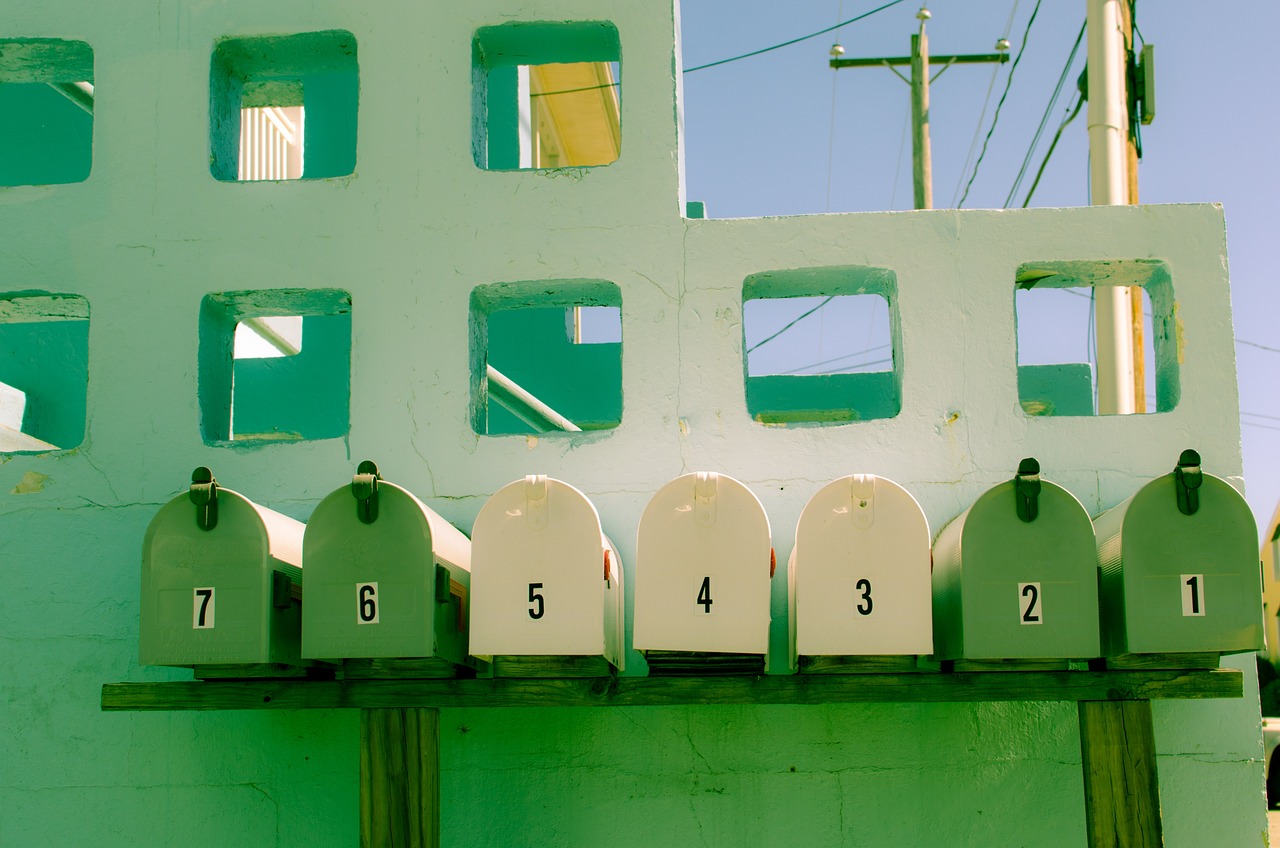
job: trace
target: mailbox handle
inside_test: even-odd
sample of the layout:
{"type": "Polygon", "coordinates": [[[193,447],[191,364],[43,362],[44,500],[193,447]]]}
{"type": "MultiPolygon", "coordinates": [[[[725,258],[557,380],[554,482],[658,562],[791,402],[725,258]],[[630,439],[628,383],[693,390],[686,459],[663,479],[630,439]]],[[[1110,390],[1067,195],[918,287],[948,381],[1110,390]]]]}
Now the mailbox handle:
{"type": "Polygon", "coordinates": [[[202,466],[194,469],[189,494],[190,499],[196,508],[196,522],[198,527],[203,530],[211,530],[217,525],[217,495],[218,485],[210,469],[202,466]]]}
{"type": "Polygon", "coordinates": [[[1182,452],[1174,471],[1174,481],[1178,508],[1181,513],[1189,516],[1195,514],[1199,507],[1199,498],[1198,491],[1203,481],[1200,456],[1196,450],[1187,449],[1182,452]]]}
{"type": "Polygon", "coordinates": [[[364,524],[373,524],[378,518],[378,483],[381,479],[380,473],[376,464],[368,459],[360,462],[351,484],[351,491],[357,502],[356,510],[358,519],[364,524]]]}
{"type": "Polygon", "coordinates": [[[1037,460],[1032,457],[1021,459],[1014,481],[1016,515],[1023,521],[1029,523],[1035,520],[1038,514],[1038,497],[1041,491],[1040,466],[1037,460]]]}

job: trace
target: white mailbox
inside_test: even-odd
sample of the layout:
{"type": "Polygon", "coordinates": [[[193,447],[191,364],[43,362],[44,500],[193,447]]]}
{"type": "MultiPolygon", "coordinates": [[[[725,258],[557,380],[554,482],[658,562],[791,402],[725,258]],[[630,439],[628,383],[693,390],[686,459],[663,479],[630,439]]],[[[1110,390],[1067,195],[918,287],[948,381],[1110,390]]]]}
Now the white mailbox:
{"type": "Polygon", "coordinates": [[[831,657],[912,656],[932,653],[931,537],[926,517],[916,500],[902,486],[882,477],[861,474],[843,477],[821,488],[803,509],[797,526],[795,546],[789,562],[790,638],[792,668],[800,658],[831,657]]]}
{"type": "MultiPolygon", "coordinates": [[[[307,603],[303,613],[303,656],[332,659],[404,660],[399,667],[416,669],[420,676],[451,675],[454,666],[467,664],[466,625],[470,575],[470,541],[465,536],[406,489],[381,479],[376,464],[362,461],[351,484],[333,492],[318,504],[307,526],[304,543],[307,603]]],[[[347,676],[365,671],[365,663],[347,663],[347,676]]]]}
{"type": "Polygon", "coordinates": [[[682,475],[663,486],[645,507],[638,530],[633,641],[637,649],[646,651],[768,655],[771,577],[774,565],[769,523],[761,503],[747,487],[734,478],[710,471],[682,475]]]}
{"type": "Polygon", "coordinates": [[[602,532],[599,515],[588,497],[568,483],[540,475],[517,480],[494,493],[481,509],[472,530],[471,653],[478,656],[602,657],[619,669],[623,667],[625,622],[622,565],[614,545],[602,532]]]}

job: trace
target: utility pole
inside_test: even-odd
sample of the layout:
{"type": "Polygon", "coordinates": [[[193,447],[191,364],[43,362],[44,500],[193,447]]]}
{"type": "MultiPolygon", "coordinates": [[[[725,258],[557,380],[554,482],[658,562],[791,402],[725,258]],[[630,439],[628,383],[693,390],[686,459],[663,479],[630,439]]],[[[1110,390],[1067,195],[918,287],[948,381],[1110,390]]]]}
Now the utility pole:
{"type": "Polygon", "coordinates": [[[1008,43],[1002,39],[996,46],[1001,52],[984,54],[929,56],[925,22],[932,16],[927,8],[922,8],[916,16],[920,21],[919,32],[911,37],[911,55],[904,57],[842,59],[844,51],[840,44],[833,45],[829,65],[832,69],[885,66],[911,87],[912,102],[914,203],[916,209],[932,209],[932,169],[929,124],[929,91],[931,82],[935,80],[953,64],[1004,63],[1008,61],[1008,43]],[[942,64],[942,69],[930,80],[930,62],[942,64]],[[896,70],[895,66],[911,66],[910,80],[896,70]]]}
{"type": "MultiPolygon", "coordinates": [[[[1129,143],[1130,139],[1127,88],[1127,68],[1122,7],[1127,7],[1127,0],[1087,0],[1088,54],[1088,130],[1090,147],[1092,204],[1097,205],[1126,205],[1130,203],[1129,143]]],[[[1095,326],[1097,343],[1098,414],[1128,414],[1136,411],[1132,294],[1127,287],[1097,287],[1096,292],[1095,326]]]]}

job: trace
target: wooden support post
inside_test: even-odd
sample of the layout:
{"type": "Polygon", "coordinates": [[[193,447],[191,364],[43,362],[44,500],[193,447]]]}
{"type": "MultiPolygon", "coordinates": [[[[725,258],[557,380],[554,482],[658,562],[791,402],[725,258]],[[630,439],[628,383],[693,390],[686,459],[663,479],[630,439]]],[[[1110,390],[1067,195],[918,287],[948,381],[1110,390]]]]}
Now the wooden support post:
{"type": "Polygon", "coordinates": [[[360,841],[362,848],[439,848],[439,710],[434,708],[361,709],[360,734],[360,841]]]}
{"type": "Polygon", "coordinates": [[[1147,700],[1108,700],[1104,701],[1081,701],[1078,705],[1088,844],[1091,848],[1158,848],[1163,844],[1151,703],[1147,700]]]}
{"type": "Polygon", "coordinates": [[[928,42],[922,17],[919,33],[911,38],[911,82],[912,100],[914,209],[933,209],[931,146],[929,127],[929,69],[928,42]]]}

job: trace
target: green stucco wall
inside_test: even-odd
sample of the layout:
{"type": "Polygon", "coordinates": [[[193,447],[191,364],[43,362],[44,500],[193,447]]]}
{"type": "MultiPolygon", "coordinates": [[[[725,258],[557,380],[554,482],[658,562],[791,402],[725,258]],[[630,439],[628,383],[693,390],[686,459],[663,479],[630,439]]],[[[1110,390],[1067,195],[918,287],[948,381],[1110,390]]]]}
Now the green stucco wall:
{"type": "MultiPolygon", "coordinates": [[[[354,712],[103,714],[97,707],[102,682],[187,679],[191,672],[137,666],[139,559],[144,527],[160,505],[184,489],[193,466],[210,465],[224,485],[301,520],[366,457],[466,531],[489,493],[528,473],[550,473],[588,493],[628,567],[634,562],[636,523],[651,493],[684,470],[722,470],[749,484],[768,510],[779,561],[785,563],[804,502],[833,476],[867,471],[896,479],[920,501],[935,532],[1031,454],[1094,515],[1166,470],[1191,439],[1209,470],[1240,484],[1241,462],[1222,210],[1212,206],[833,215],[751,220],[686,220],[680,166],[677,17],[670,1],[511,0],[411,6],[303,0],[106,4],[1,1],[0,37],[84,40],[94,48],[93,168],[85,182],[0,188],[0,276],[4,289],[78,293],[89,301],[87,437],[74,451],[0,457],[0,846],[355,845],[357,822],[357,716],[354,712]],[[1019,407],[1013,297],[1017,269],[1025,262],[1151,258],[1166,262],[1180,310],[1181,397],[1171,412],[1130,418],[1028,417],[1019,407]],[[742,380],[742,282],[760,271],[840,266],[892,269],[898,288],[900,411],[894,417],[837,424],[766,428],[750,418],[742,380]],[[473,429],[472,289],[497,282],[605,279],[621,290],[623,416],[618,428],[571,435],[479,436],[473,429]],[[201,301],[209,293],[256,289],[330,288],[350,294],[350,428],[345,437],[235,446],[207,444],[201,433],[201,301]],[[601,21],[616,25],[627,82],[621,158],[610,166],[554,172],[480,170],[474,159],[473,43],[477,29],[510,21],[601,21]],[[221,182],[210,174],[210,56],[221,38],[346,30],[359,42],[358,147],[351,176],[280,183],[221,182]]],[[[443,845],[469,845],[1084,845],[1084,813],[1074,704],[442,710],[441,741],[443,845]]],[[[1247,674],[1244,700],[1154,704],[1166,845],[1259,846],[1265,830],[1257,689],[1247,674]]],[[[773,580],[772,673],[786,672],[785,568],[773,580]]],[[[643,658],[631,652],[627,673],[644,674],[643,658]]]]}

